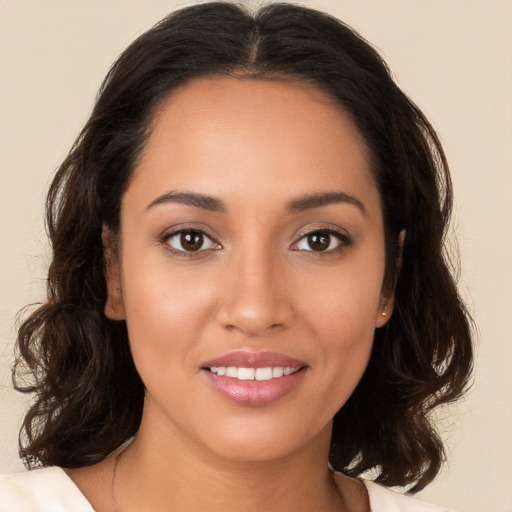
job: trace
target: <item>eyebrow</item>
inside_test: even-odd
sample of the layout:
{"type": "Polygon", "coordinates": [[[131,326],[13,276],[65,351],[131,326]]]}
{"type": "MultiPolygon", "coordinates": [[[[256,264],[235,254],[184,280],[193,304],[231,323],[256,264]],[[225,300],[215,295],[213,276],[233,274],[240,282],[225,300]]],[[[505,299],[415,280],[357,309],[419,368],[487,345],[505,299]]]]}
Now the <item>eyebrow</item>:
{"type": "Polygon", "coordinates": [[[173,203],[177,203],[196,207],[215,212],[226,212],[227,209],[224,203],[219,199],[206,195],[198,193],[186,192],[170,191],[154,199],[146,208],[146,211],[160,204],[173,203]]]}
{"type": "Polygon", "coordinates": [[[333,204],[346,203],[356,206],[364,215],[366,213],[366,209],[364,205],[360,200],[353,196],[343,192],[333,191],[327,192],[319,192],[303,196],[289,201],[286,206],[286,211],[289,213],[296,213],[313,208],[317,208],[333,204]]]}
{"type": "MultiPolygon", "coordinates": [[[[365,215],[366,209],[363,203],[358,199],[353,196],[343,192],[333,191],[309,194],[290,200],[286,205],[286,211],[289,213],[296,213],[333,204],[346,203],[356,206],[365,215]]],[[[170,191],[154,199],[146,208],[146,211],[160,204],[173,203],[177,203],[196,207],[215,212],[227,212],[227,207],[223,201],[215,197],[199,193],[187,192],[170,191]]]]}

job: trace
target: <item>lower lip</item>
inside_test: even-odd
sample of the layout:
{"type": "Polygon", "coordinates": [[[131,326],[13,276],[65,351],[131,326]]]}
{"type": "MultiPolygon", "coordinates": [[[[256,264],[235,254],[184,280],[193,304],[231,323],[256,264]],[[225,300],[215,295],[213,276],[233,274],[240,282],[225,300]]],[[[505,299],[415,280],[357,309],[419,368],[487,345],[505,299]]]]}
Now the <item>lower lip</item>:
{"type": "Polygon", "coordinates": [[[246,381],[224,376],[220,376],[205,369],[203,371],[210,385],[223,397],[234,403],[241,405],[257,407],[268,405],[281,399],[293,391],[301,382],[305,374],[305,369],[302,369],[290,375],[265,381],[247,380],[246,381]]]}

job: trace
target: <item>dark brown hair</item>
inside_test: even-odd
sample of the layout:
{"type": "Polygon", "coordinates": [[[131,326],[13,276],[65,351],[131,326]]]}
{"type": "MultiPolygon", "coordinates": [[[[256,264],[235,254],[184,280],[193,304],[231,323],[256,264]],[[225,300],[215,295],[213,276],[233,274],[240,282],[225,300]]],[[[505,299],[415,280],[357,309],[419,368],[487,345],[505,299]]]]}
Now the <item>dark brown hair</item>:
{"type": "Polygon", "coordinates": [[[215,2],[185,8],[170,15],[132,43],[112,67],[101,88],[92,115],[53,180],[47,199],[47,226],[53,251],[48,277],[48,300],[29,315],[20,326],[14,375],[17,390],[35,393],[35,401],[27,414],[20,435],[20,453],[29,467],[38,465],[83,466],[98,462],[139,430],[145,390],[131,358],[125,323],[108,320],[102,311],[107,297],[101,227],[106,224],[115,233],[119,229],[121,199],[146,139],[155,109],[172,90],[195,78],[214,75],[305,81],[330,94],[352,117],[370,150],[374,175],[382,198],[386,238],[387,282],[397,287],[393,317],[377,332],[369,365],[353,395],[335,416],[330,456],[331,468],[354,476],[374,467],[378,473],[377,480],[388,485],[413,485],[412,492],[421,489],[435,477],[444,458],[443,444],[429,419],[433,408],[459,398],[466,389],[472,365],[471,322],[458,294],[444,246],[452,202],[452,190],[446,161],[437,136],[426,118],[395,84],[382,58],[363,38],[335,18],[310,9],[287,4],[271,4],[252,14],[232,3],[215,2]],[[407,232],[398,271],[400,231],[407,232]]]}

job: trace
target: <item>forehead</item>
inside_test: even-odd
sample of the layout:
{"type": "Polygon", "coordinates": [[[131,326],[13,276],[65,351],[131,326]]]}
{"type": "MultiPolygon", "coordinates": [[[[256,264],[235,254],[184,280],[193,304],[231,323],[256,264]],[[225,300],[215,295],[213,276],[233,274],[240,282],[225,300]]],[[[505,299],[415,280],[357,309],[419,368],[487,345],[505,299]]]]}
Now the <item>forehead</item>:
{"type": "Polygon", "coordinates": [[[365,142],[350,117],[329,95],[310,85],[297,82],[225,77],[197,79],[175,90],[161,105],[154,117],[149,137],[134,174],[132,185],[146,189],[148,195],[162,193],[164,189],[193,190],[220,195],[230,194],[233,199],[244,192],[260,192],[268,198],[284,194],[299,195],[316,190],[333,189],[351,189],[355,193],[364,193],[363,189],[374,188],[369,155],[365,142]]]}

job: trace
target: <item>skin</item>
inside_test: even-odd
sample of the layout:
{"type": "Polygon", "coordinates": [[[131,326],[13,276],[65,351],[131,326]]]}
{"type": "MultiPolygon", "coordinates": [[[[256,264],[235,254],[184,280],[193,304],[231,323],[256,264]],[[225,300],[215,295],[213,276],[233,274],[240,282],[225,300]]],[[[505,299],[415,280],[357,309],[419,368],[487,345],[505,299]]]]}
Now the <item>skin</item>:
{"type": "MultiPolygon", "coordinates": [[[[140,433],[119,459],[113,492],[118,508],[124,511],[219,510],[370,510],[362,483],[339,475],[333,480],[327,468],[332,418],[354,390],[367,365],[375,329],[385,324],[392,310],[393,296],[383,288],[385,254],[381,202],[370,168],[367,148],[350,117],[325,94],[306,84],[238,78],[204,78],[174,91],[157,112],[149,139],[122,201],[120,247],[107,247],[109,298],[105,311],[110,319],[126,320],[134,361],[147,389],[140,433]],[[235,350],[254,352],[275,351],[305,362],[304,376],[297,387],[285,397],[262,407],[243,406],[224,399],[207,383],[201,363],[235,350]],[[154,201],[171,191],[210,195],[224,204],[221,212],[168,200],[154,201]],[[355,200],[338,200],[290,212],[289,202],[316,193],[341,193],[355,200]],[[200,251],[185,253],[173,233],[188,227],[207,233],[200,251]],[[306,233],[323,230],[329,249],[315,252],[306,233]],[[327,228],[341,233],[341,237],[326,233],[327,228]]],[[[113,457],[95,466],[69,472],[97,510],[115,510],[112,493],[113,457]]]]}

